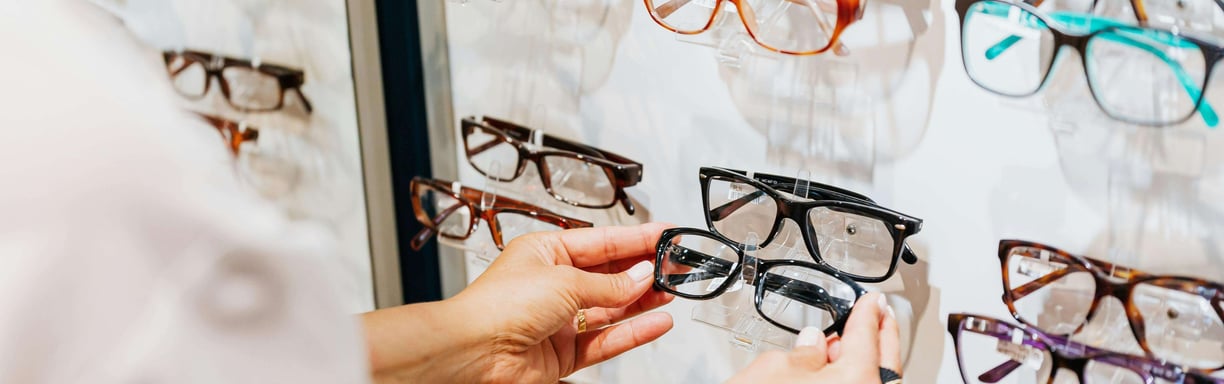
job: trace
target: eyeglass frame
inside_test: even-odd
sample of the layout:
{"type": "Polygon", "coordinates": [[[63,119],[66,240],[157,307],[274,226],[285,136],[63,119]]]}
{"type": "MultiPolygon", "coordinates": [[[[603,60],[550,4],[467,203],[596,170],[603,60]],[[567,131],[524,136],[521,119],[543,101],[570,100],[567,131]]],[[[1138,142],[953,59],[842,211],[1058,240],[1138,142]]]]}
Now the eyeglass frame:
{"type": "Polygon", "coordinates": [[[761,318],[777,327],[797,335],[801,331],[771,319],[761,308],[764,298],[764,294],[767,290],[814,307],[821,307],[820,300],[826,300],[835,318],[833,324],[823,330],[825,334],[841,334],[854,304],[868,292],[858,284],[832,268],[819,264],[793,259],[767,260],[746,255],[744,246],[711,231],[694,228],[671,228],[663,231],[656,245],[656,257],[654,277],[654,289],[688,299],[699,300],[707,300],[715,298],[726,292],[732,284],[741,278],[751,276],[751,280],[745,279],[744,283],[755,287],[754,296],[754,307],[761,318]],[[684,235],[698,236],[717,241],[735,251],[739,259],[733,266],[726,266],[726,260],[689,249],[699,261],[675,260],[676,263],[696,268],[708,269],[714,264],[728,273],[724,277],[724,281],[714,290],[702,295],[689,294],[668,288],[667,281],[663,272],[664,259],[669,247],[680,245],[672,244],[671,240],[684,235]],[[829,276],[849,286],[855,295],[854,301],[849,303],[838,303],[846,301],[827,293],[825,289],[814,284],[797,280],[778,274],[769,279],[785,282],[776,287],[757,283],[765,279],[766,272],[773,268],[787,266],[811,269],[829,276]],[[791,284],[811,290],[795,291],[796,295],[788,294],[791,284]],[[743,273],[744,265],[753,265],[753,270],[746,274],[743,273]],[[809,297],[803,294],[818,296],[809,297]]]}
{"type": "Polygon", "coordinates": [[[557,200],[573,206],[596,209],[606,209],[620,203],[628,214],[635,215],[636,209],[624,189],[636,185],[642,180],[643,170],[642,164],[617,154],[587,145],[564,139],[507,121],[486,116],[472,116],[461,119],[461,125],[465,156],[474,169],[482,175],[499,182],[509,182],[517,179],[524,173],[528,162],[535,163],[542,183],[549,194],[557,200]],[[573,201],[553,191],[552,183],[548,167],[543,157],[558,156],[571,158],[600,167],[613,184],[614,194],[612,201],[606,204],[584,204],[573,201]],[[488,174],[475,163],[473,156],[502,143],[509,144],[518,151],[518,162],[513,176],[505,179],[488,174]],[[471,149],[467,139],[478,128],[498,136],[499,140],[493,140],[483,145],[484,149],[471,149]],[[535,150],[528,147],[527,142],[531,141],[535,135],[539,135],[541,146],[555,150],[535,150]]]}
{"type": "Polygon", "coordinates": [[[460,183],[436,179],[428,179],[414,176],[410,184],[413,208],[416,219],[424,228],[413,237],[410,244],[413,250],[419,250],[435,234],[450,239],[465,241],[478,230],[479,221],[483,220],[488,223],[490,235],[499,250],[504,250],[505,246],[496,214],[507,212],[526,216],[565,229],[593,227],[593,223],[561,215],[540,207],[520,201],[464,186],[460,183]],[[430,188],[448,195],[460,203],[438,215],[443,220],[438,222],[431,220],[421,205],[420,193],[422,188],[430,188]],[[451,214],[458,210],[460,206],[466,206],[471,213],[466,233],[461,236],[448,234],[436,228],[451,214]],[[490,207],[483,207],[485,196],[493,196],[493,201],[490,207]],[[454,192],[453,186],[459,186],[460,192],[454,192]]]}
{"type": "Polygon", "coordinates": [[[313,113],[313,107],[301,88],[305,82],[305,75],[303,70],[280,65],[261,62],[257,63],[247,60],[194,50],[169,50],[163,52],[163,57],[172,80],[194,63],[199,63],[205,72],[203,89],[199,95],[189,94],[175,87],[176,92],[189,99],[198,99],[207,95],[214,78],[219,83],[223,95],[230,106],[240,111],[247,112],[267,112],[281,110],[285,105],[285,93],[292,89],[297,95],[307,113],[313,113]],[[233,67],[254,70],[277,79],[279,90],[278,102],[275,106],[266,108],[254,108],[236,104],[231,96],[229,81],[222,74],[225,69],[233,67]],[[185,59],[189,63],[176,71],[168,67],[176,57],[185,59]]]}
{"type": "MultiPolygon", "coordinates": [[[[1092,29],[1084,33],[1064,30],[1063,25],[1057,22],[1055,15],[1048,15],[1029,3],[1006,0],[957,0],[954,6],[960,20],[962,64],[969,79],[981,88],[995,94],[1008,97],[1025,97],[1033,95],[1044,89],[1050,78],[1058,58],[1064,46],[1071,46],[1081,58],[1081,65],[1091,93],[1100,110],[1112,119],[1130,124],[1149,126],[1168,126],[1183,123],[1198,113],[1209,127],[1215,127],[1219,122],[1218,115],[1206,100],[1205,94],[1216,64],[1224,58],[1224,47],[1193,36],[1155,27],[1126,25],[1103,17],[1085,16],[1074,16],[1088,21],[1106,23],[1104,27],[1092,29]],[[1153,30],[1171,34],[1194,44],[1202,53],[1205,67],[1201,85],[1198,89],[1188,88],[1184,82],[1181,84],[1190,97],[1195,98],[1195,106],[1185,115],[1173,120],[1148,122],[1129,119],[1115,114],[1103,104],[1089,73],[1088,43],[1098,35],[1123,29],[1136,30],[1153,30]],[[965,29],[969,8],[978,3],[984,2],[997,3],[1017,7],[1039,19],[1052,34],[1054,47],[1041,82],[1033,90],[1026,93],[1011,94],[992,89],[974,77],[965,58],[969,53],[965,51],[965,29]]],[[[1006,39],[995,45],[1005,44],[1004,49],[1010,46],[1006,39]]]]}
{"type": "Polygon", "coordinates": [[[239,155],[241,145],[248,142],[253,142],[257,140],[259,136],[259,129],[248,125],[244,122],[237,122],[213,115],[201,113],[195,113],[212,126],[217,129],[222,136],[232,154],[235,156],[239,155]]]}
{"type": "MultiPolygon", "coordinates": [[[[731,2],[735,7],[743,26],[752,40],[767,50],[783,54],[803,56],[820,54],[832,48],[841,46],[839,38],[846,28],[855,22],[862,19],[866,6],[866,0],[835,0],[838,5],[837,19],[830,35],[828,44],[824,47],[813,51],[796,51],[786,50],[774,47],[760,40],[756,35],[756,28],[755,11],[748,11],[752,14],[750,23],[743,10],[745,6],[752,9],[745,0],[713,0],[715,4],[710,16],[705,25],[698,30],[684,31],[669,25],[663,20],[666,16],[658,15],[656,8],[652,7],[653,0],[643,0],[649,15],[658,25],[674,33],[685,35],[695,35],[708,31],[713,25],[721,11],[724,2],[731,2]]],[[[821,29],[828,29],[823,20],[817,20],[820,24],[821,29]]],[[[689,2],[694,0],[674,0],[689,2]]]]}
{"type": "MultiPolygon", "coordinates": [[[[1147,343],[1143,318],[1131,299],[1136,285],[1146,284],[1202,297],[1209,302],[1219,320],[1224,324],[1224,285],[1206,280],[1192,277],[1155,275],[1091,258],[1072,254],[1048,245],[1024,240],[1004,239],[999,242],[999,254],[1003,287],[1002,299],[1015,319],[1025,324],[1032,325],[1022,319],[1014,303],[1044,286],[1075,272],[1087,272],[1093,277],[1095,285],[1094,298],[1083,322],[1070,334],[1077,333],[1084,328],[1095,313],[1102,299],[1113,296],[1123,304],[1132,333],[1145,353],[1157,358],[1147,343]],[[1008,268],[1008,260],[1012,249],[1023,247],[1032,248],[1049,252],[1050,260],[1059,257],[1064,258],[1058,262],[1068,265],[1064,268],[1055,270],[1015,289],[1011,289],[1008,268]],[[1116,283],[1109,279],[1120,279],[1126,282],[1116,283]],[[1176,284],[1161,284],[1153,282],[1171,282],[1176,284]]],[[[1210,368],[1216,371],[1224,366],[1210,368]]]]}
{"type": "MultiPolygon", "coordinates": [[[[917,263],[917,257],[905,242],[908,237],[920,232],[923,220],[880,206],[863,195],[835,187],[808,181],[807,193],[809,201],[801,201],[782,194],[772,186],[793,186],[801,182],[797,179],[774,175],[741,171],[718,167],[702,167],[699,171],[699,181],[702,193],[703,215],[710,231],[726,238],[714,225],[713,210],[718,209],[710,207],[710,180],[717,177],[726,178],[731,182],[747,184],[763,192],[774,200],[777,211],[774,222],[767,235],[757,247],[763,248],[770,244],[782,230],[784,219],[790,219],[798,225],[809,254],[819,264],[828,265],[821,256],[813,227],[807,214],[812,209],[822,207],[834,207],[877,219],[885,223],[894,241],[889,269],[884,275],[877,277],[863,276],[840,270],[838,272],[860,282],[875,283],[885,281],[895,273],[900,258],[910,265],[917,263]]],[[[761,197],[748,194],[736,200],[751,201],[761,197]]]]}
{"type": "MultiPolygon", "coordinates": [[[[1127,370],[1141,377],[1145,383],[1153,383],[1155,378],[1181,384],[1224,384],[1224,379],[1213,378],[1205,374],[1142,356],[1138,356],[1109,351],[1073,342],[1064,337],[1047,333],[1037,328],[1026,324],[1014,325],[999,319],[967,313],[949,313],[947,320],[947,329],[952,338],[958,366],[963,382],[970,383],[961,356],[960,333],[965,330],[981,335],[1015,343],[1015,330],[1024,333],[1023,346],[1044,350],[1051,358],[1051,368],[1047,384],[1054,384],[1058,373],[1062,369],[1068,369],[1075,373],[1080,383],[1085,383],[1084,372],[1089,361],[1100,361],[1104,364],[1127,370]],[[1072,356],[1068,352],[1075,352],[1080,356],[1072,356]]],[[[1023,364],[1010,358],[998,366],[978,376],[978,381],[988,383],[998,382],[1023,364]]]]}

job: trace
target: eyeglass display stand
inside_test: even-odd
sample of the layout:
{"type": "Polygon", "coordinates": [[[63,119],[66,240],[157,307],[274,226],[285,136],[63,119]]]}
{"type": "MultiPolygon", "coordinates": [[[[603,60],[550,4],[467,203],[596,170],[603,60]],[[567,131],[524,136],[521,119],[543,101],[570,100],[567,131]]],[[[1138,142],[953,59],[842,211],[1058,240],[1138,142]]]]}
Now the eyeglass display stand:
{"type": "MultiPolygon", "coordinates": [[[[759,316],[754,302],[755,296],[755,287],[745,283],[755,278],[756,265],[741,265],[741,274],[736,282],[717,298],[701,302],[693,309],[691,317],[694,321],[727,331],[731,337],[729,341],[733,346],[751,352],[764,348],[776,348],[789,349],[793,344],[795,335],[777,327],[759,316]]],[[[754,258],[778,258],[774,255],[780,255],[784,258],[794,258],[801,252],[789,246],[794,231],[789,227],[784,227],[784,231],[773,243],[768,251],[759,248],[760,236],[751,232],[743,243],[743,253],[754,258]]],[[[799,196],[806,196],[810,184],[806,178],[797,178],[803,182],[797,184],[791,192],[799,196]]],[[[800,177],[806,173],[801,170],[800,177]]]]}
{"type": "MultiPolygon", "coordinates": [[[[1171,251],[1187,244],[1210,244],[1209,231],[1204,224],[1203,199],[1199,192],[1209,155],[1207,129],[1201,121],[1194,119],[1180,126],[1156,128],[1130,125],[1108,119],[1089,100],[1081,105],[1057,108],[1050,125],[1059,143],[1064,171],[1067,175],[1102,173],[1106,225],[1103,229],[1104,253],[1094,256],[1121,266],[1147,269],[1146,265],[1160,264],[1166,268],[1179,265],[1192,254],[1183,250],[1171,251]],[[1077,144],[1088,148],[1072,148],[1077,144]]],[[[1125,308],[1116,300],[1104,300],[1091,320],[1073,339],[1090,345],[1137,354],[1144,352],[1133,337],[1117,337],[1131,334],[1125,308]]],[[[1175,300],[1162,303],[1174,311],[1175,300]]],[[[1202,268],[1197,264],[1187,268],[1202,268]]]]}

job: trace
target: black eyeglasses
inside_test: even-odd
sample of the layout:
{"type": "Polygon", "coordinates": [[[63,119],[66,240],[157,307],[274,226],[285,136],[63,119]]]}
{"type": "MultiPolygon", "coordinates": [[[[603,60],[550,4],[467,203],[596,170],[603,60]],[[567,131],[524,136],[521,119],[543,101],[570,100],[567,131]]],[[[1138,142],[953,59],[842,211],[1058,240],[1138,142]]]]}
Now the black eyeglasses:
{"type": "Polygon", "coordinates": [[[1046,84],[1062,47],[1069,46],[1079,52],[1091,92],[1097,104],[1111,118],[1133,124],[1159,126],[1181,123],[1198,111],[1207,126],[1214,127],[1219,123],[1218,115],[1203,97],[1204,89],[1216,65],[1224,56],[1224,47],[1179,31],[1129,25],[1109,18],[1069,12],[1042,13],[1028,3],[992,0],[957,0],[956,7],[961,23],[962,56],[967,75],[979,86],[1001,95],[1017,97],[1034,94],[1046,84]]]}
{"type": "Polygon", "coordinates": [[[1111,352],[1072,342],[1063,337],[1048,334],[1032,327],[1011,325],[1001,320],[969,314],[949,314],[947,328],[953,339],[962,378],[965,383],[1043,383],[1054,384],[1058,372],[1063,369],[1073,372],[1081,384],[1175,384],[1222,384],[1224,380],[1210,377],[1203,373],[1188,371],[1176,366],[1144,357],[1111,352]]]}
{"type": "Polygon", "coordinates": [[[627,213],[632,215],[636,209],[623,189],[637,184],[642,179],[642,164],[616,154],[593,147],[559,138],[509,122],[488,117],[467,117],[461,122],[465,151],[470,164],[483,175],[501,182],[513,181],[524,173],[528,162],[534,162],[546,190],[556,199],[571,205],[587,208],[608,208],[620,201],[627,213]],[[539,140],[539,144],[552,150],[537,151],[526,146],[534,139],[539,140]]]}
{"type": "Polygon", "coordinates": [[[899,258],[913,265],[918,259],[905,243],[905,239],[921,230],[922,220],[877,205],[865,196],[839,188],[816,183],[809,183],[804,197],[784,194],[777,189],[792,190],[799,181],[792,178],[704,166],[699,172],[706,223],[711,230],[741,245],[753,234],[764,237],[757,246],[764,248],[781,232],[784,218],[799,224],[808,251],[817,263],[827,265],[855,280],[865,282],[882,282],[894,274],[899,258]]]}
{"type": "Polygon", "coordinates": [[[657,244],[654,287],[687,299],[708,300],[721,295],[742,276],[745,284],[756,286],[754,304],[761,317],[778,327],[797,334],[801,329],[809,326],[821,328],[826,333],[841,333],[854,303],[867,292],[851,280],[823,265],[797,260],[762,260],[745,254],[740,245],[708,231],[691,228],[672,228],[664,231],[657,244]]]}
{"type": "Polygon", "coordinates": [[[232,58],[199,51],[163,51],[163,56],[175,89],[182,95],[190,99],[197,99],[206,95],[215,79],[228,103],[236,109],[243,111],[274,111],[284,107],[284,94],[291,90],[296,93],[306,111],[311,112],[314,108],[300,89],[306,80],[303,70],[273,64],[232,58]]]}

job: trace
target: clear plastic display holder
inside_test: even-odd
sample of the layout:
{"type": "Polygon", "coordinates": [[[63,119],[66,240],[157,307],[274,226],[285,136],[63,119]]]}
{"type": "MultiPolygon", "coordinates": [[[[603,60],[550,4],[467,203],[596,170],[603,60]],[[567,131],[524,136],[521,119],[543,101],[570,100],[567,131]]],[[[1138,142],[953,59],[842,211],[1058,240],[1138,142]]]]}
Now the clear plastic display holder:
{"type": "MultiPolygon", "coordinates": [[[[1199,254],[1203,249],[1193,249],[1193,244],[1211,245],[1209,218],[1204,204],[1211,198],[1200,193],[1203,176],[1208,172],[1211,159],[1211,132],[1197,113],[1181,125],[1166,127],[1147,127],[1128,124],[1108,118],[1091,99],[1065,96],[1050,103],[1053,110],[1050,127],[1058,143],[1063,172],[1070,176],[1099,174],[1100,192],[1087,195],[1098,196],[1105,214],[1105,225],[1100,235],[1105,253],[1088,255],[1120,266],[1107,274],[1120,278],[1129,274],[1129,267],[1161,274],[1199,274],[1211,258],[1199,254]]],[[[1124,304],[1114,299],[1104,299],[1091,320],[1073,339],[1090,345],[1131,353],[1144,354],[1135,338],[1121,335],[1132,335],[1124,304]]],[[[1173,321],[1159,328],[1172,333],[1165,339],[1178,339],[1172,335],[1193,335],[1194,324],[1173,321]]],[[[1153,305],[1160,305],[1159,313],[1176,313],[1187,304],[1171,297],[1153,305]]],[[[1055,90],[1066,87],[1065,81],[1076,81],[1085,84],[1083,76],[1055,82],[1055,90]]],[[[1071,91],[1087,95],[1086,85],[1076,85],[1071,91]]],[[[1091,185],[1081,185],[1079,189],[1098,189],[1091,185]]],[[[1158,339],[1149,333],[1148,339],[1158,339]]],[[[1223,270],[1216,264],[1215,271],[1223,270]]]]}
{"type": "MultiPolygon", "coordinates": [[[[775,348],[790,349],[794,343],[795,335],[774,325],[759,316],[755,303],[755,278],[756,264],[741,265],[741,275],[734,277],[738,280],[717,298],[704,301],[694,307],[691,318],[697,322],[727,331],[732,335],[729,342],[736,347],[752,352],[762,348],[775,348]]],[[[798,259],[806,255],[806,250],[801,251],[802,241],[792,226],[784,226],[783,231],[772,243],[777,244],[766,250],[757,246],[765,238],[755,233],[749,233],[743,244],[742,252],[754,259],[798,259]]],[[[806,196],[810,183],[805,175],[811,175],[801,171],[797,183],[791,192],[797,196],[806,196]]],[[[762,303],[763,310],[768,310],[777,304],[766,301],[762,303]]]]}

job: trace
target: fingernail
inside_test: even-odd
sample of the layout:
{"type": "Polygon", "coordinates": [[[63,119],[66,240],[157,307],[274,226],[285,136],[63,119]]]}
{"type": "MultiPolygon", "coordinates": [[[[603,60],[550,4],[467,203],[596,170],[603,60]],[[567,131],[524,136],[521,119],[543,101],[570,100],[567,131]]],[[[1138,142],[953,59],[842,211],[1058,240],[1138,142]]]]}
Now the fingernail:
{"type": "Polygon", "coordinates": [[[881,313],[886,313],[892,310],[887,301],[885,295],[881,293],[878,297],[878,305],[881,313]]]}
{"type": "Polygon", "coordinates": [[[893,308],[890,306],[887,307],[886,313],[889,318],[895,320],[896,318],[895,312],[893,308]]]}
{"type": "Polygon", "coordinates": [[[804,347],[817,345],[820,343],[825,342],[825,337],[823,333],[819,328],[813,327],[805,327],[800,332],[795,340],[794,347],[804,347]]]}
{"type": "Polygon", "coordinates": [[[628,276],[635,281],[643,281],[651,276],[653,269],[652,263],[649,261],[642,261],[635,265],[627,271],[628,276]]]}

